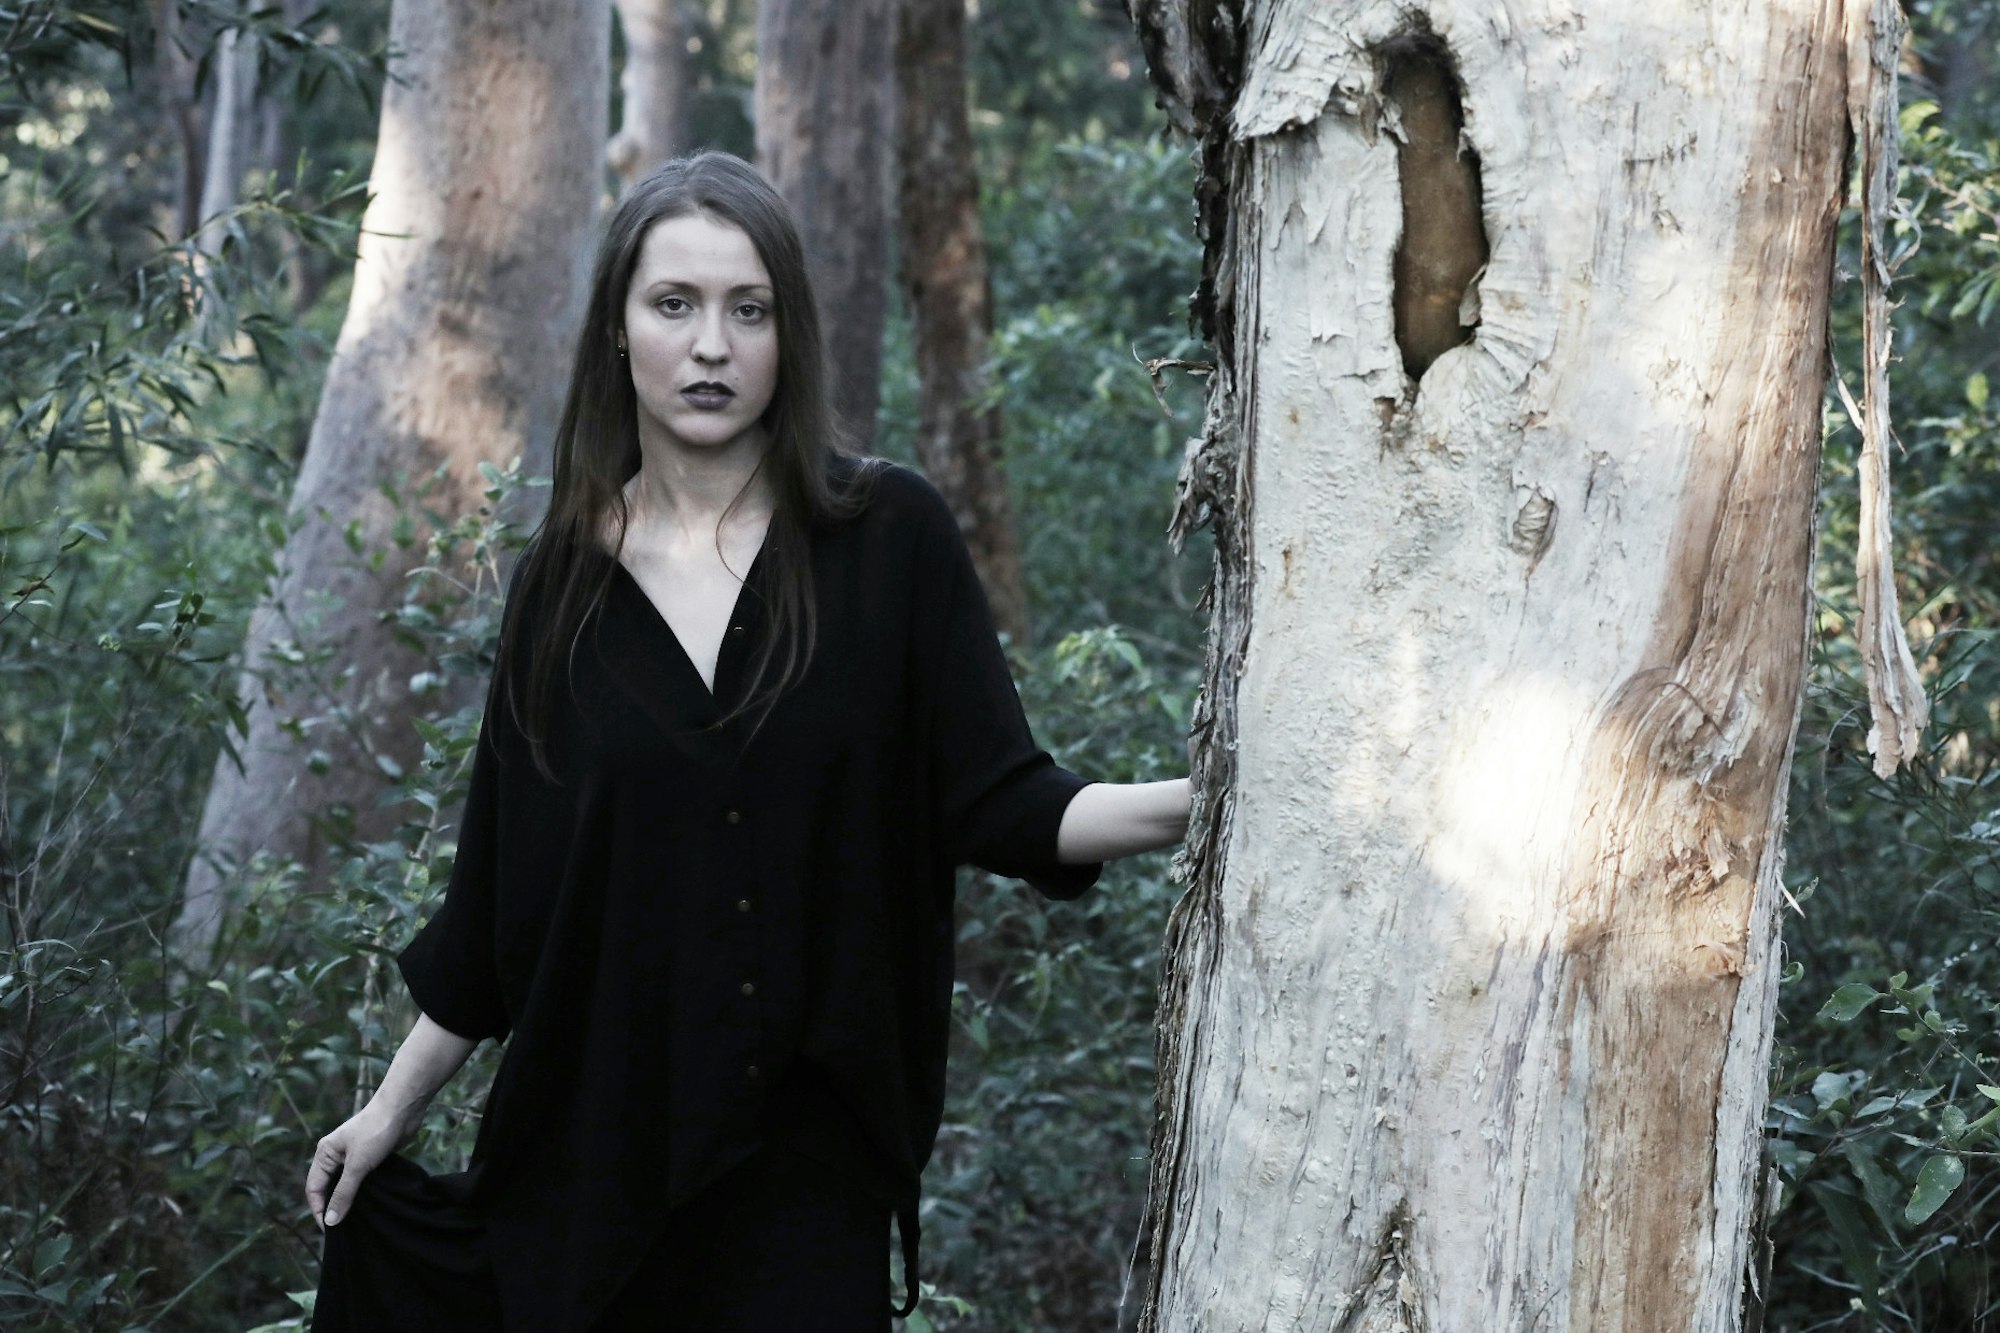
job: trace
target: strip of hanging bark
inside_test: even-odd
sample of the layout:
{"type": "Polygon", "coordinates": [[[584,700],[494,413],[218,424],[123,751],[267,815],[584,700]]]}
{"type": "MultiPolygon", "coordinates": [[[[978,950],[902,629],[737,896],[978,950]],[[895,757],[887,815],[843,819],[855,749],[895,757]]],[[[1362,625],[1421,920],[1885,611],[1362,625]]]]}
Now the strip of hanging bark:
{"type": "Polygon", "coordinates": [[[1164,371],[1168,369],[1179,369],[1191,374],[1211,376],[1216,368],[1213,362],[1188,360],[1170,357],[1140,359],[1135,347],[1133,354],[1136,360],[1140,360],[1149,377],[1153,393],[1164,414],[1171,419],[1177,417],[1166,399],[1164,387],[1164,371]]]}
{"type": "Polygon", "coordinates": [[[1891,276],[1882,247],[1885,220],[1893,202],[1898,159],[1897,66],[1905,20],[1894,0],[1852,4],[1847,12],[1848,118],[1861,159],[1863,325],[1862,404],[1857,410],[1842,383],[1838,388],[1863,438],[1858,465],[1860,513],[1856,559],[1862,655],[1872,723],[1866,740],[1878,776],[1887,778],[1912,759],[1928,717],[1928,702],[1900,616],[1894,574],[1887,442],[1891,437],[1888,412],[1887,365],[1891,344],[1888,297],[1891,276]]]}

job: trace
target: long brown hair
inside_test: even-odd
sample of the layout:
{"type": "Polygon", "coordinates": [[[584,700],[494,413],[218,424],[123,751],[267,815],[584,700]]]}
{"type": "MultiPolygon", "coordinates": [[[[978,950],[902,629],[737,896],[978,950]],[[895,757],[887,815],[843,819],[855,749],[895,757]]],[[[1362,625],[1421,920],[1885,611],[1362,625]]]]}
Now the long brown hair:
{"type": "MultiPolygon", "coordinates": [[[[804,674],[815,647],[817,627],[809,544],[812,531],[859,513],[871,493],[875,467],[862,465],[845,481],[835,478],[836,461],[853,453],[830,404],[818,310],[796,222],[781,196],[753,166],[731,153],[704,151],[671,160],[634,185],[610,217],[595,261],[587,310],[554,449],[552,488],[546,512],[526,550],[502,628],[498,673],[505,679],[508,708],[530,743],[538,771],[555,782],[546,735],[582,627],[601,606],[616,570],[598,535],[615,529],[620,550],[630,516],[623,487],[640,469],[636,391],[617,349],[623,306],[644,239],[655,224],[696,213],[739,227],[749,236],[771,279],[779,366],[774,395],[761,420],[770,442],[757,468],[768,476],[775,504],[761,554],[769,624],[743,694],[723,720],[756,710],[759,727],[778,697],[804,674]],[[519,634],[527,635],[526,691],[517,693],[508,664],[519,634]]],[[[743,501],[748,482],[722,517],[743,501]]]]}

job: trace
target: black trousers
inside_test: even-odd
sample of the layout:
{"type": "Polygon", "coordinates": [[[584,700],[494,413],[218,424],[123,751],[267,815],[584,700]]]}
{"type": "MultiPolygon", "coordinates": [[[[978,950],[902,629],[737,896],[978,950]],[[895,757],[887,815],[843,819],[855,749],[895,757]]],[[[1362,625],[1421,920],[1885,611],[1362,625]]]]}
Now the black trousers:
{"type": "MultiPolygon", "coordinates": [[[[890,1326],[889,1211],[871,1199],[835,1183],[821,1165],[784,1149],[767,1147],[670,1215],[661,1240],[587,1333],[752,1333],[886,1333],[890,1326]]],[[[314,1318],[314,1333],[498,1333],[505,1325],[479,1212],[445,1196],[421,1169],[400,1156],[388,1160],[365,1180],[347,1217],[325,1232],[322,1275],[314,1318]]]]}

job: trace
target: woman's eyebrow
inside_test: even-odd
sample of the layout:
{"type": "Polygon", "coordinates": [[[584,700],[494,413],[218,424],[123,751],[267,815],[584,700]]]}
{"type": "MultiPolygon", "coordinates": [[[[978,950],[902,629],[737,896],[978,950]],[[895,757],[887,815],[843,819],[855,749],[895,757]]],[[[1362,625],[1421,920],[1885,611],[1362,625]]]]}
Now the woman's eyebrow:
{"type": "MultiPolygon", "coordinates": [[[[702,284],[682,279],[660,278],[647,284],[647,290],[678,289],[698,292],[702,290],[702,284]]],[[[731,286],[726,293],[732,295],[750,292],[769,292],[773,289],[767,283],[744,283],[731,286]]]]}

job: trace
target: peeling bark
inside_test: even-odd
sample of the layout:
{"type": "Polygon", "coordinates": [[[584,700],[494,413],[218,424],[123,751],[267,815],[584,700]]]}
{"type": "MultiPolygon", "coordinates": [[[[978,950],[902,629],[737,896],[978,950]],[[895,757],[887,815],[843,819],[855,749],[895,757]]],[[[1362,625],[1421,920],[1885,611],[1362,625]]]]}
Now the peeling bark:
{"type": "Polygon", "coordinates": [[[1892,68],[1853,55],[1850,8],[1870,0],[1729,0],[1694,11],[1539,0],[1249,0],[1220,28],[1217,5],[1135,4],[1164,104],[1202,137],[1205,278],[1194,311],[1220,353],[1202,438],[1189,444],[1173,531],[1216,527],[1211,640],[1193,740],[1195,806],[1163,971],[1146,1329],[1725,1330],[1741,1327],[1766,1097],[1786,781],[1803,680],[1828,305],[1852,85],[1894,125],[1892,68]],[[1457,93],[1464,151],[1445,133],[1457,93]]]}
{"type": "Polygon", "coordinates": [[[1887,371],[1892,336],[1887,293],[1891,278],[1882,249],[1883,232],[1894,195],[1897,167],[1896,73],[1905,24],[1900,6],[1887,0],[1870,4],[1853,0],[1847,13],[1848,69],[1847,110],[1860,157],[1863,309],[1862,405],[1857,409],[1842,382],[1840,392],[1863,438],[1857,466],[1860,487],[1859,544],[1856,561],[1862,654],[1872,716],[1867,742],[1877,776],[1888,778],[1911,759],[1928,718],[1928,701],[1901,621],[1894,578],[1887,443],[1893,437],[1889,426],[1887,371]]]}
{"type": "Polygon", "coordinates": [[[949,503],[961,527],[999,628],[1020,645],[1029,643],[1030,622],[1008,482],[1002,466],[1001,422],[998,407],[982,406],[992,319],[989,273],[968,109],[964,0],[898,0],[895,60],[898,85],[898,174],[902,278],[910,300],[920,385],[917,448],[924,470],[949,503]]]}
{"type": "Polygon", "coordinates": [[[383,489],[439,477],[422,504],[451,516],[483,503],[477,463],[523,457],[527,471],[545,470],[583,294],[606,126],[609,0],[397,0],[391,19],[392,77],[383,89],[382,120],[352,293],[291,502],[297,526],[279,561],[280,573],[249,623],[240,691],[250,715],[240,770],[226,755],[217,761],[177,933],[186,948],[205,948],[221,924],[232,869],[257,850],[299,860],[320,875],[329,849],[313,816],[331,807],[351,810],[362,838],[386,837],[389,825],[374,803],[382,781],[378,755],[407,769],[420,747],[408,721],[419,703],[409,684],[421,661],[397,641],[380,612],[399,603],[423,546],[396,546],[397,507],[383,489]],[[293,652],[332,647],[333,663],[302,682],[268,668],[293,652]],[[314,747],[330,755],[325,774],[308,771],[305,755],[314,747]],[[287,732],[295,718],[315,727],[306,745],[287,732]],[[349,550],[350,524],[363,552],[383,554],[380,563],[349,550]]]}

